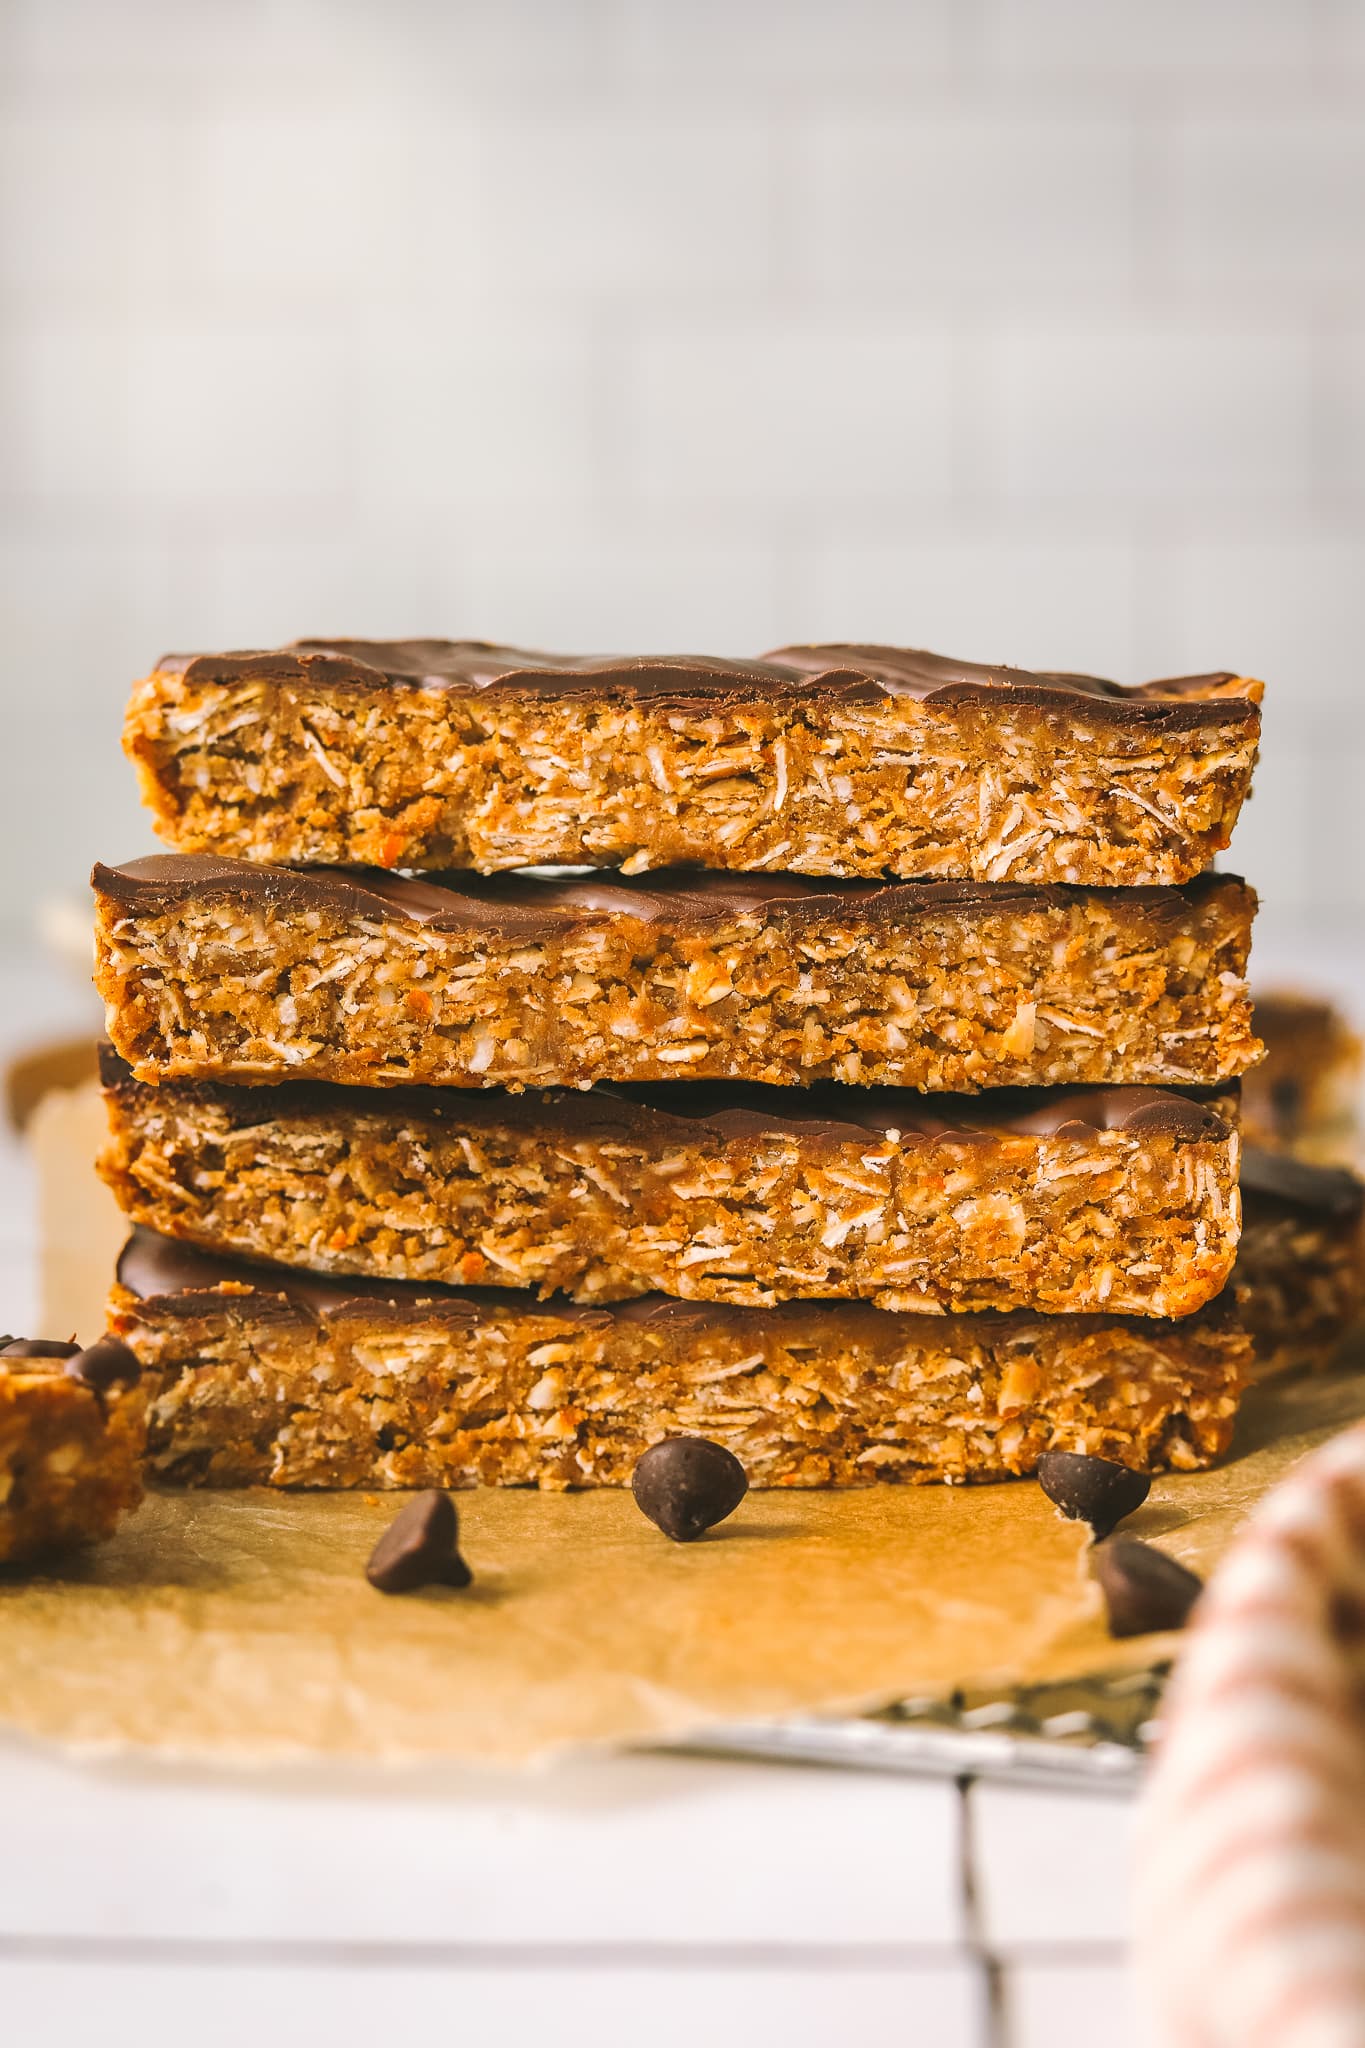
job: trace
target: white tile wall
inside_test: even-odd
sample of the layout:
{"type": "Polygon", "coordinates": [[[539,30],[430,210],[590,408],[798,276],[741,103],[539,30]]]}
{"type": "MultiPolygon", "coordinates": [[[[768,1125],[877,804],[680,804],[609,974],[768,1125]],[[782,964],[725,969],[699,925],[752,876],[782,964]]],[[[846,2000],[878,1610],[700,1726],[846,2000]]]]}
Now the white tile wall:
{"type": "Polygon", "coordinates": [[[1186,661],[1244,667],[1274,682],[1268,717],[1275,714],[1277,698],[1296,725],[1309,707],[1347,717],[1360,696],[1359,674],[1350,639],[1359,619],[1360,544],[1353,536],[1314,532],[1269,537],[1193,539],[1172,553],[1164,622],[1143,653],[1157,664],[1186,661]]]}
{"type": "Polygon", "coordinates": [[[1092,2048],[1097,2039],[1103,2039],[1107,2048],[1138,2048],[1139,2038],[1133,2013],[1134,1993],[1128,1973],[1119,1963],[1071,1961],[1062,1963],[1023,1963],[1009,1970],[1006,1997],[1008,2048],[1092,2048]]]}
{"type": "Polygon", "coordinates": [[[0,926],[27,921],[35,871],[78,890],[91,859],[142,843],[127,774],[112,741],[127,680],[162,649],[328,632],[446,631],[570,643],[744,649],[807,634],[900,638],[982,656],[1135,674],[1234,664],[1265,674],[1272,691],[1262,788],[1234,854],[1288,920],[1365,911],[1357,593],[1365,560],[1365,0],[503,0],[16,0],[0,13],[0,695],[25,762],[0,807],[0,926]]]}
{"type": "Polygon", "coordinates": [[[360,500],[373,506],[420,507],[428,517],[428,546],[457,505],[477,520],[489,504],[523,510],[580,506],[593,487],[597,451],[592,346],[583,320],[561,313],[551,333],[539,332],[535,322],[506,314],[463,323],[457,332],[403,334],[382,345],[382,368],[358,345],[364,417],[353,424],[366,449],[364,480],[356,478],[354,457],[347,463],[360,500]]]}
{"type": "Polygon", "coordinates": [[[78,107],[20,102],[10,105],[0,132],[0,277],[6,287],[45,293],[55,305],[68,300],[75,310],[96,295],[116,296],[153,288],[170,267],[172,196],[154,128],[106,102],[78,107]]]}
{"type": "Polygon", "coordinates": [[[982,659],[1106,675],[1136,674],[1137,551],[1128,541],[1038,538],[958,523],[958,531],[947,535],[939,528],[897,540],[879,539],[865,529],[862,537],[828,541],[813,550],[810,573],[795,598],[799,638],[854,639],[947,648],[978,647],[982,659]]]}
{"type": "Polygon", "coordinates": [[[969,1790],[972,1860],[977,1876],[976,1906],[981,1938],[1002,1956],[1067,1945],[1120,1949],[1127,1938],[1127,1891],[1133,1808],[1125,1800],[1059,1796],[1054,1792],[978,1781],[969,1790]]]}
{"type": "Polygon", "coordinates": [[[128,397],[132,352],[124,333],[109,313],[70,318],[44,307],[11,322],[0,343],[0,433],[3,437],[3,468],[0,478],[7,538],[25,539],[36,516],[51,515],[58,530],[77,524],[83,512],[96,504],[108,512],[127,490],[129,464],[128,397]]]}
{"type": "Polygon", "coordinates": [[[804,275],[831,295],[849,290],[933,310],[935,298],[954,287],[974,286],[997,308],[1004,296],[1050,296],[1056,289],[1107,288],[1130,278],[1133,263],[1132,148],[1128,122],[1084,112],[988,107],[934,111],[931,102],[913,109],[882,109],[874,119],[851,119],[846,108],[802,127],[799,193],[810,220],[802,245],[804,275]]]}
{"type": "Polygon", "coordinates": [[[785,2048],[823,2048],[836,2039],[902,2039],[912,2015],[915,2038],[942,2048],[981,2048],[977,1979],[969,1964],[947,1965],[933,1971],[847,1969],[821,1977],[797,1968],[622,1968],[619,1963],[573,1967],[369,1968],[338,1956],[310,1965],[233,1964],[168,1970],[164,1962],[0,1961],[0,1995],[15,2038],[53,2048],[80,2048],[94,2037],[106,2048],[182,2048],[191,2004],[195,2048],[236,2048],[252,2037],[270,2044],[317,2040],[336,2048],[371,2048],[374,2041],[399,2037],[491,2039],[511,2048],[632,2048],[644,2038],[652,2048],[691,2048],[702,2039],[729,2048],[751,2041],[782,2042],[785,2048]]]}
{"type": "Polygon", "coordinates": [[[622,95],[619,102],[596,94],[561,108],[552,101],[533,110],[510,109],[478,122],[483,261],[487,277],[541,331],[554,335],[562,309],[602,295],[618,313],[640,298],[687,301],[691,295],[761,291],[768,279],[770,252],[772,164],[768,127],[743,113],[713,111],[703,102],[649,103],[653,96],[622,95]]]}
{"type": "Polygon", "coordinates": [[[1311,347],[1302,332],[1230,319],[1073,317],[1064,324],[1035,316],[1027,321],[1001,321],[990,338],[984,397],[994,480],[1006,500],[1021,508],[1041,500],[1094,508],[1108,519],[1143,508],[1165,520],[1184,512],[1213,525],[1251,509],[1267,511],[1284,503],[1299,507],[1309,490],[1311,467],[1311,347]]]}
{"type": "Polygon", "coordinates": [[[642,334],[634,343],[622,394],[622,477],[629,494],[660,511],[673,508],[710,522],[718,508],[741,504],[770,523],[784,504],[823,519],[873,504],[882,515],[947,497],[952,482],[951,349],[946,335],[864,319],[855,328],[817,316],[796,327],[778,315],[762,320],[672,324],[667,332],[642,334]]]}
{"type": "Polygon", "coordinates": [[[951,1781],[658,1757],[586,1759],[564,1771],[502,1777],[451,1771],[221,1774],[133,1764],[86,1768],[41,1750],[0,1742],[9,1855],[0,1875],[0,1941],[87,1943],[353,1943],[537,1952],[565,1960],[594,1949],[682,1948],[779,1953],[790,1961],[822,1948],[856,1962],[949,1960],[966,1949],[956,1875],[960,1797],[951,1781]],[[122,1879],[111,1873],[103,1845],[128,1842],[122,1879]]]}
{"type": "Polygon", "coordinates": [[[125,377],[128,460],[120,482],[134,502],[173,513],[178,507],[203,506],[214,519],[220,510],[248,533],[261,517],[314,520],[348,487],[354,468],[352,436],[357,425],[351,351],[324,319],[283,325],[258,319],[183,319],[170,310],[129,351],[125,377]]]}
{"type": "Polygon", "coordinates": [[[1341,492],[1342,505],[1358,516],[1365,508],[1365,325],[1349,324],[1324,350],[1322,401],[1325,415],[1323,426],[1323,458],[1327,482],[1341,492]]]}
{"type": "Polygon", "coordinates": [[[414,155],[400,123],[369,97],[334,109],[323,103],[302,122],[295,108],[223,108],[189,130],[179,159],[193,199],[193,255],[196,285],[211,293],[259,292],[306,305],[356,293],[358,274],[366,280],[361,291],[398,284],[410,255],[404,230],[415,206],[411,182],[414,155]]]}
{"type": "Polygon", "coordinates": [[[1030,75],[1054,68],[1106,74],[1125,82],[1135,74],[1197,79],[1201,86],[1212,76],[1282,76],[1286,67],[1312,67],[1321,12],[1299,0],[1143,0],[1135,7],[1122,0],[986,0],[985,49],[991,60],[1030,75]]]}
{"type": "Polygon", "coordinates": [[[514,512],[480,522],[456,552],[444,602],[477,617],[515,622],[533,645],[597,646],[651,644],[705,649],[719,646],[772,647],[784,639],[790,616],[779,595],[780,546],[767,536],[703,531],[681,537],[668,526],[658,534],[613,521],[574,522],[572,532],[543,520],[531,531],[514,512]]]}
{"type": "Polygon", "coordinates": [[[826,89],[835,81],[857,91],[890,69],[894,76],[940,74],[952,61],[955,0],[919,0],[913,5],[888,5],[886,0],[839,0],[839,34],[830,35],[830,0],[687,0],[627,0],[617,11],[623,60],[655,83],[683,77],[704,82],[709,90],[739,89],[746,93],[794,83],[826,89]],[[724,51],[724,64],[717,63],[716,49],[724,51]]]}
{"type": "Polygon", "coordinates": [[[1351,108],[1306,110],[1285,116],[1261,105],[1254,114],[1186,116],[1173,128],[1168,146],[1171,263],[1182,282],[1192,286],[1355,287],[1365,278],[1365,242],[1359,234],[1361,195],[1365,188],[1365,125],[1351,108]]]}

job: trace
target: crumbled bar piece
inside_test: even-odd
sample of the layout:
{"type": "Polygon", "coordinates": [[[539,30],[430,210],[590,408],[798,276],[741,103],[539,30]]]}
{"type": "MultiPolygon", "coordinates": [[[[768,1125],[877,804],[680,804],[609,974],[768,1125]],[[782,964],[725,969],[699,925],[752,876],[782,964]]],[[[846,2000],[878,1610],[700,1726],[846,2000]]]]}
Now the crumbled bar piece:
{"type": "Polygon", "coordinates": [[[1365,1317],[1365,1184],[1345,1168],[1323,1167],[1248,1146],[1243,1153],[1241,1173],[1243,1231],[1232,1281],[1240,1319],[1254,1341],[1258,1377],[1287,1368],[1326,1364],[1365,1317]]]}
{"type": "Polygon", "coordinates": [[[993,1091],[969,1098],[831,1086],[798,1092],[731,1083],[520,1092],[356,1090],[305,1082],[266,1088],[190,1082],[141,1083],[108,1047],[102,1063],[112,1135],[100,1168],[129,1217],[164,1234],[251,1259],[386,1279],[516,1287],[604,1302],[649,1292],[759,1306],[790,1298],[865,1298],[891,1310],[1023,1308],[1181,1316],[1218,1293],[1232,1269],[1239,1229],[1237,1091],[1196,1099],[1156,1089],[993,1091]]]}
{"type": "Polygon", "coordinates": [[[642,1513],[671,1540],[679,1543],[693,1541],[734,1512],[749,1490],[745,1470],[733,1453],[720,1445],[701,1437],[668,1437],[646,1450],[634,1469],[631,1482],[633,1496],[642,1513]]]}
{"type": "Polygon", "coordinates": [[[119,1518],[142,1499],[142,1466],[146,1440],[146,1390],[131,1352],[102,1343],[83,1353],[77,1344],[11,1340],[0,1352],[0,1564],[28,1564],[99,1540],[111,1534],[119,1518]]]}
{"type": "Polygon", "coordinates": [[[689,863],[743,870],[1129,885],[1179,883],[1199,873],[1229,840],[1256,761],[1262,684],[1226,673],[1124,687],[1092,678],[988,667],[890,647],[843,645],[782,648],[759,662],[686,657],[603,659],[538,654],[472,642],[303,641],[275,651],[165,658],[133,692],[124,737],[161,836],[174,847],[279,862],[484,871],[558,863],[645,868],[689,863]]]}
{"type": "Polygon", "coordinates": [[[1362,1152],[1359,1123],[1363,1047],[1360,1040],[1331,1003],[1289,993],[1256,996],[1253,1021],[1265,1044],[1265,1059],[1247,1078],[1243,1106],[1244,1129],[1248,1142],[1267,1149],[1288,1151],[1319,1165],[1352,1166],[1362,1152]]]}
{"type": "Polygon", "coordinates": [[[733,1452],[756,1487],[995,1478],[1031,1470],[1044,1449],[1083,1449],[1143,1470],[1202,1467],[1228,1446],[1250,1348],[1224,1300],[1180,1323],[1104,1317],[894,1315],[865,1304],[786,1304],[772,1309],[686,1304],[656,1296],[602,1309],[488,1291],[427,1289],[244,1266],[138,1231],[124,1254],[113,1302],[113,1326],[138,1355],[151,1389],[151,1470],[165,1482],[225,1486],[452,1488],[473,1485],[626,1486],[643,1451],[666,1436],[701,1435],[733,1452]]]}
{"type": "Polygon", "coordinates": [[[144,1079],[306,1077],[346,1083],[528,1086],[619,1081],[735,1079],[787,1084],[823,1080],[970,1092],[1005,1085],[1096,1083],[1205,1085],[1237,1075],[1257,1058],[1244,977],[1255,896],[1240,879],[1210,874],[1178,889],[1083,890],[925,881],[890,885],[691,873],[649,883],[466,876],[445,884],[332,871],[296,871],[200,856],[161,856],[95,871],[99,981],[113,1043],[144,1079]]]}

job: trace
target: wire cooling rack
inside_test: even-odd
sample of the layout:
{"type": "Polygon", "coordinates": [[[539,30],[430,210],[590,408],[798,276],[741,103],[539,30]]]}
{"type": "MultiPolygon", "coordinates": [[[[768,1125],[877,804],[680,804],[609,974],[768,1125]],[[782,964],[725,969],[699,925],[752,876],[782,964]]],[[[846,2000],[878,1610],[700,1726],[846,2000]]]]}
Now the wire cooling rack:
{"type": "Polygon", "coordinates": [[[1040,1785],[1131,1793],[1140,1781],[1147,1749],[1154,1738],[1169,1662],[1135,1672],[1031,1687],[960,1692],[948,1696],[908,1700],[873,1716],[830,1719],[805,1716],[776,1723],[738,1724],[707,1732],[682,1746],[691,1751],[954,1777],[979,1777],[1040,1785]]]}

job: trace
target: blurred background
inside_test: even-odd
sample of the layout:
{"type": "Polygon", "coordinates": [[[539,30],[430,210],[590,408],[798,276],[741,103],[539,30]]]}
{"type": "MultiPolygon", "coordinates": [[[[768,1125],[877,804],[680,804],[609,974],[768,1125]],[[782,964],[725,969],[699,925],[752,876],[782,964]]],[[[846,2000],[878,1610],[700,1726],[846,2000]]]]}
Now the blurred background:
{"type": "Polygon", "coordinates": [[[3,133],[0,210],[0,647],[9,762],[0,917],[23,940],[37,895],[81,890],[92,857],[120,858],[150,843],[116,739],[126,685],[164,650],[250,645],[310,634],[477,636],[579,648],[754,652],[787,638],[889,639],[979,658],[1139,677],[1216,666],[1268,678],[1267,751],[1234,856],[1266,896],[1266,931],[1330,949],[1365,908],[1365,699],[1358,678],[1365,527],[1365,0],[283,0],[9,0],[0,12],[3,133]]]}

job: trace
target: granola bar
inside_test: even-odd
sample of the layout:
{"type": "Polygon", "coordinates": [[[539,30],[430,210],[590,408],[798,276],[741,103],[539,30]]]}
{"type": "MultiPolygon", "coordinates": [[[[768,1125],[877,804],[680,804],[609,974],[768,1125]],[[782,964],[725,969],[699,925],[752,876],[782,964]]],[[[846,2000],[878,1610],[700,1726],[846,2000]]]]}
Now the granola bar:
{"type": "Polygon", "coordinates": [[[25,1564],[103,1539],[112,1532],[119,1518],[142,1499],[142,1463],[146,1441],[146,1390],[135,1373],[96,1385],[68,1369],[82,1358],[77,1345],[10,1344],[0,1352],[0,1565],[25,1564]]]}
{"type": "Polygon", "coordinates": [[[605,1309],[494,1291],[438,1289],[325,1277],[237,1264],[137,1231],[122,1259],[112,1305],[113,1325],[138,1354],[151,1388],[150,1468],[163,1481],[180,1484],[406,1488],[530,1484],[553,1488],[627,1484],[642,1450],[668,1435],[701,1435],[733,1451],[756,1486],[816,1486],[992,1478],[1029,1471],[1046,1448],[1081,1449],[1148,1469],[1204,1466],[1227,1446],[1248,1361],[1248,1341],[1222,1304],[1178,1323],[1111,1317],[893,1315],[862,1303],[788,1303],[774,1309],[683,1303],[655,1295],[605,1309]]]}
{"type": "Polygon", "coordinates": [[[1013,1084],[1211,1084],[1238,1074],[1256,1059],[1244,974],[1255,896],[1238,878],[1210,874],[1176,889],[1093,890],[943,882],[876,884],[690,873],[657,881],[462,876],[437,883],[333,870],[297,871],[190,854],[96,868],[98,972],[112,1042],[141,1076],[273,1080],[300,1075],[350,1084],[587,1085],[595,1081],[733,1079],[785,1084],[825,1080],[967,1092],[1013,1084]]]}
{"type": "Polygon", "coordinates": [[[1359,1113],[1362,1070],[1362,1043],[1332,1003],[1287,992],[1256,995],[1253,1021],[1265,1044],[1265,1059],[1248,1079],[1244,1099],[1244,1124],[1249,1142],[1268,1149],[1286,1150],[1317,1164],[1351,1166],[1360,1155],[1359,1113]]]}
{"type": "Polygon", "coordinates": [[[1247,1145],[1243,1153],[1241,1176],[1244,1228],[1234,1273],[1234,1292],[1241,1321],[1254,1341],[1258,1374],[1328,1362],[1365,1317],[1365,1184],[1347,1169],[1321,1167],[1247,1145]]]}
{"type": "Polygon", "coordinates": [[[864,1298],[888,1310],[1028,1309],[1185,1316],[1219,1292],[1233,1265],[1239,1226],[1236,1090],[1210,1101],[1153,1089],[998,1091],[967,1098],[829,1086],[793,1093],[741,1084],[660,1084],[651,1088],[504,1092],[356,1090],[310,1082],[251,1088],[192,1082],[140,1083],[108,1048],[103,1073],[112,1134],[100,1168],[132,1220],[209,1249],[332,1273],[561,1292],[581,1301],[611,1301],[656,1290],[678,1297],[763,1305],[794,1298],[864,1298]]]}
{"type": "Polygon", "coordinates": [[[1088,677],[979,666],[910,650],[852,645],[785,647],[757,662],[686,658],[597,659],[530,653],[477,642],[304,641],[273,651],[165,657],[132,694],[124,737],[161,836],[179,850],[229,853],[270,862],[493,870],[540,864],[623,865],[628,871],[693,862],[732,869],[1132,885],[1187,881],[1228,843],[1257,758],[1260,683],[1225,673],[1124,687],[1088,677]]]}

